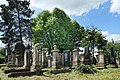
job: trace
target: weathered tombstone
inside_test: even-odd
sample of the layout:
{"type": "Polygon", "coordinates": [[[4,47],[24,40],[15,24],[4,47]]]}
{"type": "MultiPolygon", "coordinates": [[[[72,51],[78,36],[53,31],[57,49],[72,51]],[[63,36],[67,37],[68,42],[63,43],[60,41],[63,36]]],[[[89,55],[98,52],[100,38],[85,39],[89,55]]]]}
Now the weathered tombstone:
{"type": "Polygon", "coordinates": [[[8,65],[11,64],[11,55],[9,54],[7,55],[8,59],[8,64],[7,62],[8,65]]]}
{"type": "Polygon", "coordinates": [[[18,66],[23,65],[23,60],[22,55],[18,55],[17,53],[16,58],[16,62],[14,63],[18,66]]]}
{"type": "Polygon", "coordinates": [[[96,55],[96,62],[98,65],[99,56],[100,55],[96,55]]]}
{"type": "Polygon", "coordinates": [[[34,47],[33,52],[34,50],[33,55],[33,60],[32,65],[30,71],[32,72],[36,72],[37,74],[41,74],[41,70],[39,62],[39,53],[41,53],[41,44],[39,43],[35,44],[34,47]]]}
{"type": "Polygon", "coordinates": [[[73,55],[72,63],[73,61],[72,66],[74,67],[78,67],[79,65],[79,50],[78,49],[74,49],[75,50],[72,50],[73,54],[72,57],[73,55]]]}
{"type": "Polygon", "coordinates": [[[16,56],[15,53],[10,54],[12,55],[12,64],[16,64],[15,63],[16,56]]]}
{"type": "Polygon", "coordinates": [[[31,46],[27,46],[24,53],[24,66],[22,67],[27,68],[29,69],[30,67],[30,49],[29,51],[30,47],[31,46]]]}
{"type": "Polygon", "coordinates": [[[84,55],[82,54],[80,54],[80,64],[84,64],[84,55]]]}
{"type": "Polygon", "coordinates": [[[118,66],[120,64],[119,59],[120,58],[116,58],[116,62],[118,66]]]}
{"type": "Polygon", "coordinates": [[[23,65],[24,63],[24,55],[25,47],[22,43],[21,45],[21,42],[17,42],[15,45],[15,51],[14,51],[16,55],[16,60],[15,64],[18,65],[23,65]]]}
{"type": "Polygon", "coordinates": [[[89,50],[89,47],[85,47],[84,54],[84,64],[87,65],[91,65],[91,54],[89,50]]]}
{"type": "Polygon", "coordinates": [[[116,64],[115,58],[115,54],[112,46],[111,50],[111,54],[110,63],[112,64],[116,64]]]}
{"type": "Polygon", "coordinates": [[[114,51],[113,47],[111,47],[111,51],[110,64],[114,67],[118,67],[116,60],[116,55],[114,51]]]}
{"type": "Polygon", "coordinates": [[[52,68],[60,68],[60,64],[59,60],[58,56],[59,58],[59,50],[58,50],[56,45],[54,45],[54,50],[51,51],[53,55],[52,58],[53,58],[52,61],[53,59],[52,64],[52,68]]]}
{"type": "Polygon", "coordinates": [[[50,55],[47,57],[48,61],[48,68],[51,68],[52,66],[52,57],[50,55]]]}
{"type": "Polygon", "coordinates": [[[104,51],[103,50],[99,50],[98,61],[98,67],[106,68],[105,59],[104,51]]]}
{"type": "Polygon", "coordinates": [[[65,50],[63,51],[64,55],[64,67],[66,68],[70,68],[70,50],[65,50]]]}
{"type": "Polygon", "coordinates": [[[46,54],[48,50],[47,48],[42,48],[42,66],[43,68],[47,67],[47,61],[46,58],[47,60],[46,54]]]}
{"type": "Polygon", "coordinates": [[[39,58],[39,64],[42,69],[42,49],[40,50],[38,50],[39,58]]]}
{"type": "Polygon", "coordinates": [[[61,53],[61,64],[63,68],[64,66],[64,53],[61,53]]]}

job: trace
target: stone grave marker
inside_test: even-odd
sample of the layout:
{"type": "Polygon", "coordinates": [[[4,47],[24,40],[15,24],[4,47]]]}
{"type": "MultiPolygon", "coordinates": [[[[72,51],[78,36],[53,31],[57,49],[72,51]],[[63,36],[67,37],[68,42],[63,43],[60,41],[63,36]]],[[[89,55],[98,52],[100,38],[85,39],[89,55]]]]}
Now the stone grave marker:
{"type": "Polygon", "coordinates": [[[84,64],[87,65],[91,65],[91,54],[89,48],[90,47],[85,47],[84,54],[84,64]]]}
{"type": "Polygon", "coordinates": [[[56,45],[54,45],[54,50],[51,51],[53,55],[52,56],[52,61],[53,59],[52,64],[52,68],[60,68],[59,55],[59,50],[58,50],[56,45]]]}
{"type": "Polygon", "coordinates": [[[84,54],[80,54],[80,64],[84,64],[84,54]]]}
{"type": "Polygon", "coordinates": [[[42,66],[43,68],[47,67],[47,59],[46,54],[48,50],[47,48],[42,48],[42,66]]]}
{"type": "Polygon", "coordinates": [[[110,65],[113,65],[113,67],[118,67],[116,60],[116,55],[114,51],[114,49],[115,48],[111,47],[111,51],[110,62],[109,60],[110,65]]]}
{"type": "Polygon", "coordinates": [[[72,61],[72,63],[73,61],[72,66],[75,67],[79,66],[79,50],[78,49],[74,49],[73,51],[72,49],[73,55],[71,56],[73,56],[72,61]]]}
{"type": "Polygon", "coordinates": [[[65,50],[63,51],[64,55],[64,67],[66,68],[70,68],[70,50],[65,50]]]}
{"type": "Polygon", "coordinates": [[[104,51],[103,50],[99,50],[98,61],[98,67],[106,68],[105,59],[104,51]]]}
{"type": "Polygon", "coordinates": [[[37,74],[41,74],[41,70],[39,60],[39,54],[42,54],[41,47],[42,49],[42,45],[39,43],[35,44],[34,46],[33,59],[32,65],[30,71],[32,72],[36,72],[37,74]]]}
{"type": "Polygon", "coordinates": [[[26,68],[30,68],[30,49],[29,51],[30,47],[28,46],[27,46],[24,53],[24,66],[22,67],[26,68]]]}
{"type": "Polygon", "coordinates": [[[16,55],[16,60],[15,64],[18,65],[23,65],[24,63],[24,55],[25,47],[22,43],[21,45],[21,42],[17,42],[15,45],[15,51],[14,51],[16,55]]]}
{"type": "Polygon", "coordinates": [[[49,54],[47,58],[48,62],[48,68],[51,68],[52,66],[52,58],[49,54]]]}

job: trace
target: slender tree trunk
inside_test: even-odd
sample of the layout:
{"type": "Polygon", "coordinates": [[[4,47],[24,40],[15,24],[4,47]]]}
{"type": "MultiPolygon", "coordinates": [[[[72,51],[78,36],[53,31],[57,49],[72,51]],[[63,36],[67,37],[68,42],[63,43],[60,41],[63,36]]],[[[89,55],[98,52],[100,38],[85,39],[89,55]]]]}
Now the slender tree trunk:
{"type": "MultiPolygon", "coordinates": [[[[18,18],[18,25],[20,32],[19,30],[20,36],[20,41],[22,45],[23,43],[22,36],[22,32],[20,24],[20,15],[18,7],[20,6],[17,6],[17,10],[18,18]]],[[[19,5],[19,4],[18,3],[18,5],[19,5]]]]}

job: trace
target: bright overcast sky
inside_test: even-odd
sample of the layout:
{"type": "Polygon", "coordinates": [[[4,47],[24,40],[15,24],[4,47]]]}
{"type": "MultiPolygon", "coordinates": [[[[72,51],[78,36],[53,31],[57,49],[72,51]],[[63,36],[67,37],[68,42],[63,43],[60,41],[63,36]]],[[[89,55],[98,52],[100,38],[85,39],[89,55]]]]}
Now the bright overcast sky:
{"type": "MultiPolygon", "coordinates": [[[[30,0],[31,6],[32,9],[36,11],[35,12],[34,16],[35,16],[43,10],[47,9],[48,10],[52,11],[54,7],[57,7],[64,10],[71,18],[76,20],[80,23],[79,24],[85,27],[89,27],[94,26],[101,30],[102,30],[103,33],[109,41],[113,38],[115,40],[120,40],[120,0],[30,0]]],[[[6,0],[0,0],[0,4],[6,3],[6,0]]]]}

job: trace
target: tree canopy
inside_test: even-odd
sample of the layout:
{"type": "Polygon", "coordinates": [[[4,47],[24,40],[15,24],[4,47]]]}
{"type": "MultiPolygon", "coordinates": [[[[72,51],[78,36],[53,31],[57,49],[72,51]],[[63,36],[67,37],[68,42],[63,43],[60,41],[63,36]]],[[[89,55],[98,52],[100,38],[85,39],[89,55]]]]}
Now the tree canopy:
{"type": "Polygon", "coordinates": [[[5,45],[6,43],[6,47],[10,49],[13,47],[13,44],[19,41],[22,45],[24,43],[23,39],[24,37],[24,40],[30,40],[31,38],[31,26],[30,28],[31,21],[31,17],[34,11],[32,11],[29,7],[30,3],[26,1],[12,0],[7,0],[8,4],[8,5],[3,4],[1,5],[0,6],[1,10],[0,14],[1,18],[0,23],[0,30],[3,34],[2,33],[1,37],[2,35],[1,40],[5,45]]]}
{"type": "Polygon", "coordinates": [[[62,10],[58,8],[55,8],[52,12],[51,14],[49,11],[45,10],[39,14],[36,18],[35,17],[33,21],[34,23],[34,27],[32,28],[33,32],[33,42],[35,43],[39,42],[43,43],[44,46],[50,48],[50,50],[54,48],[53,47],[54,44],[58,46],[59,49],[72,49],[74,45],[74,44],[76,41],[80,41],[81,39],[81,37],[82,33],[80,32],[84,31],[84,27],[80,26],[76,21],[71,21],[71,20],[67,14],[62,10]]]}
{"type": "Polygon", "coordinates": [[[92,28],[87,28],[85,32],[84,37],[83,36],[81,46],[89,46],[93,48],[93,47],[97,47],[99,49],[104,49],[106,44],[107,44],[107,40],[105,38],[102,34],[100,30],[99,30],[93,26],[92,28]]]}

